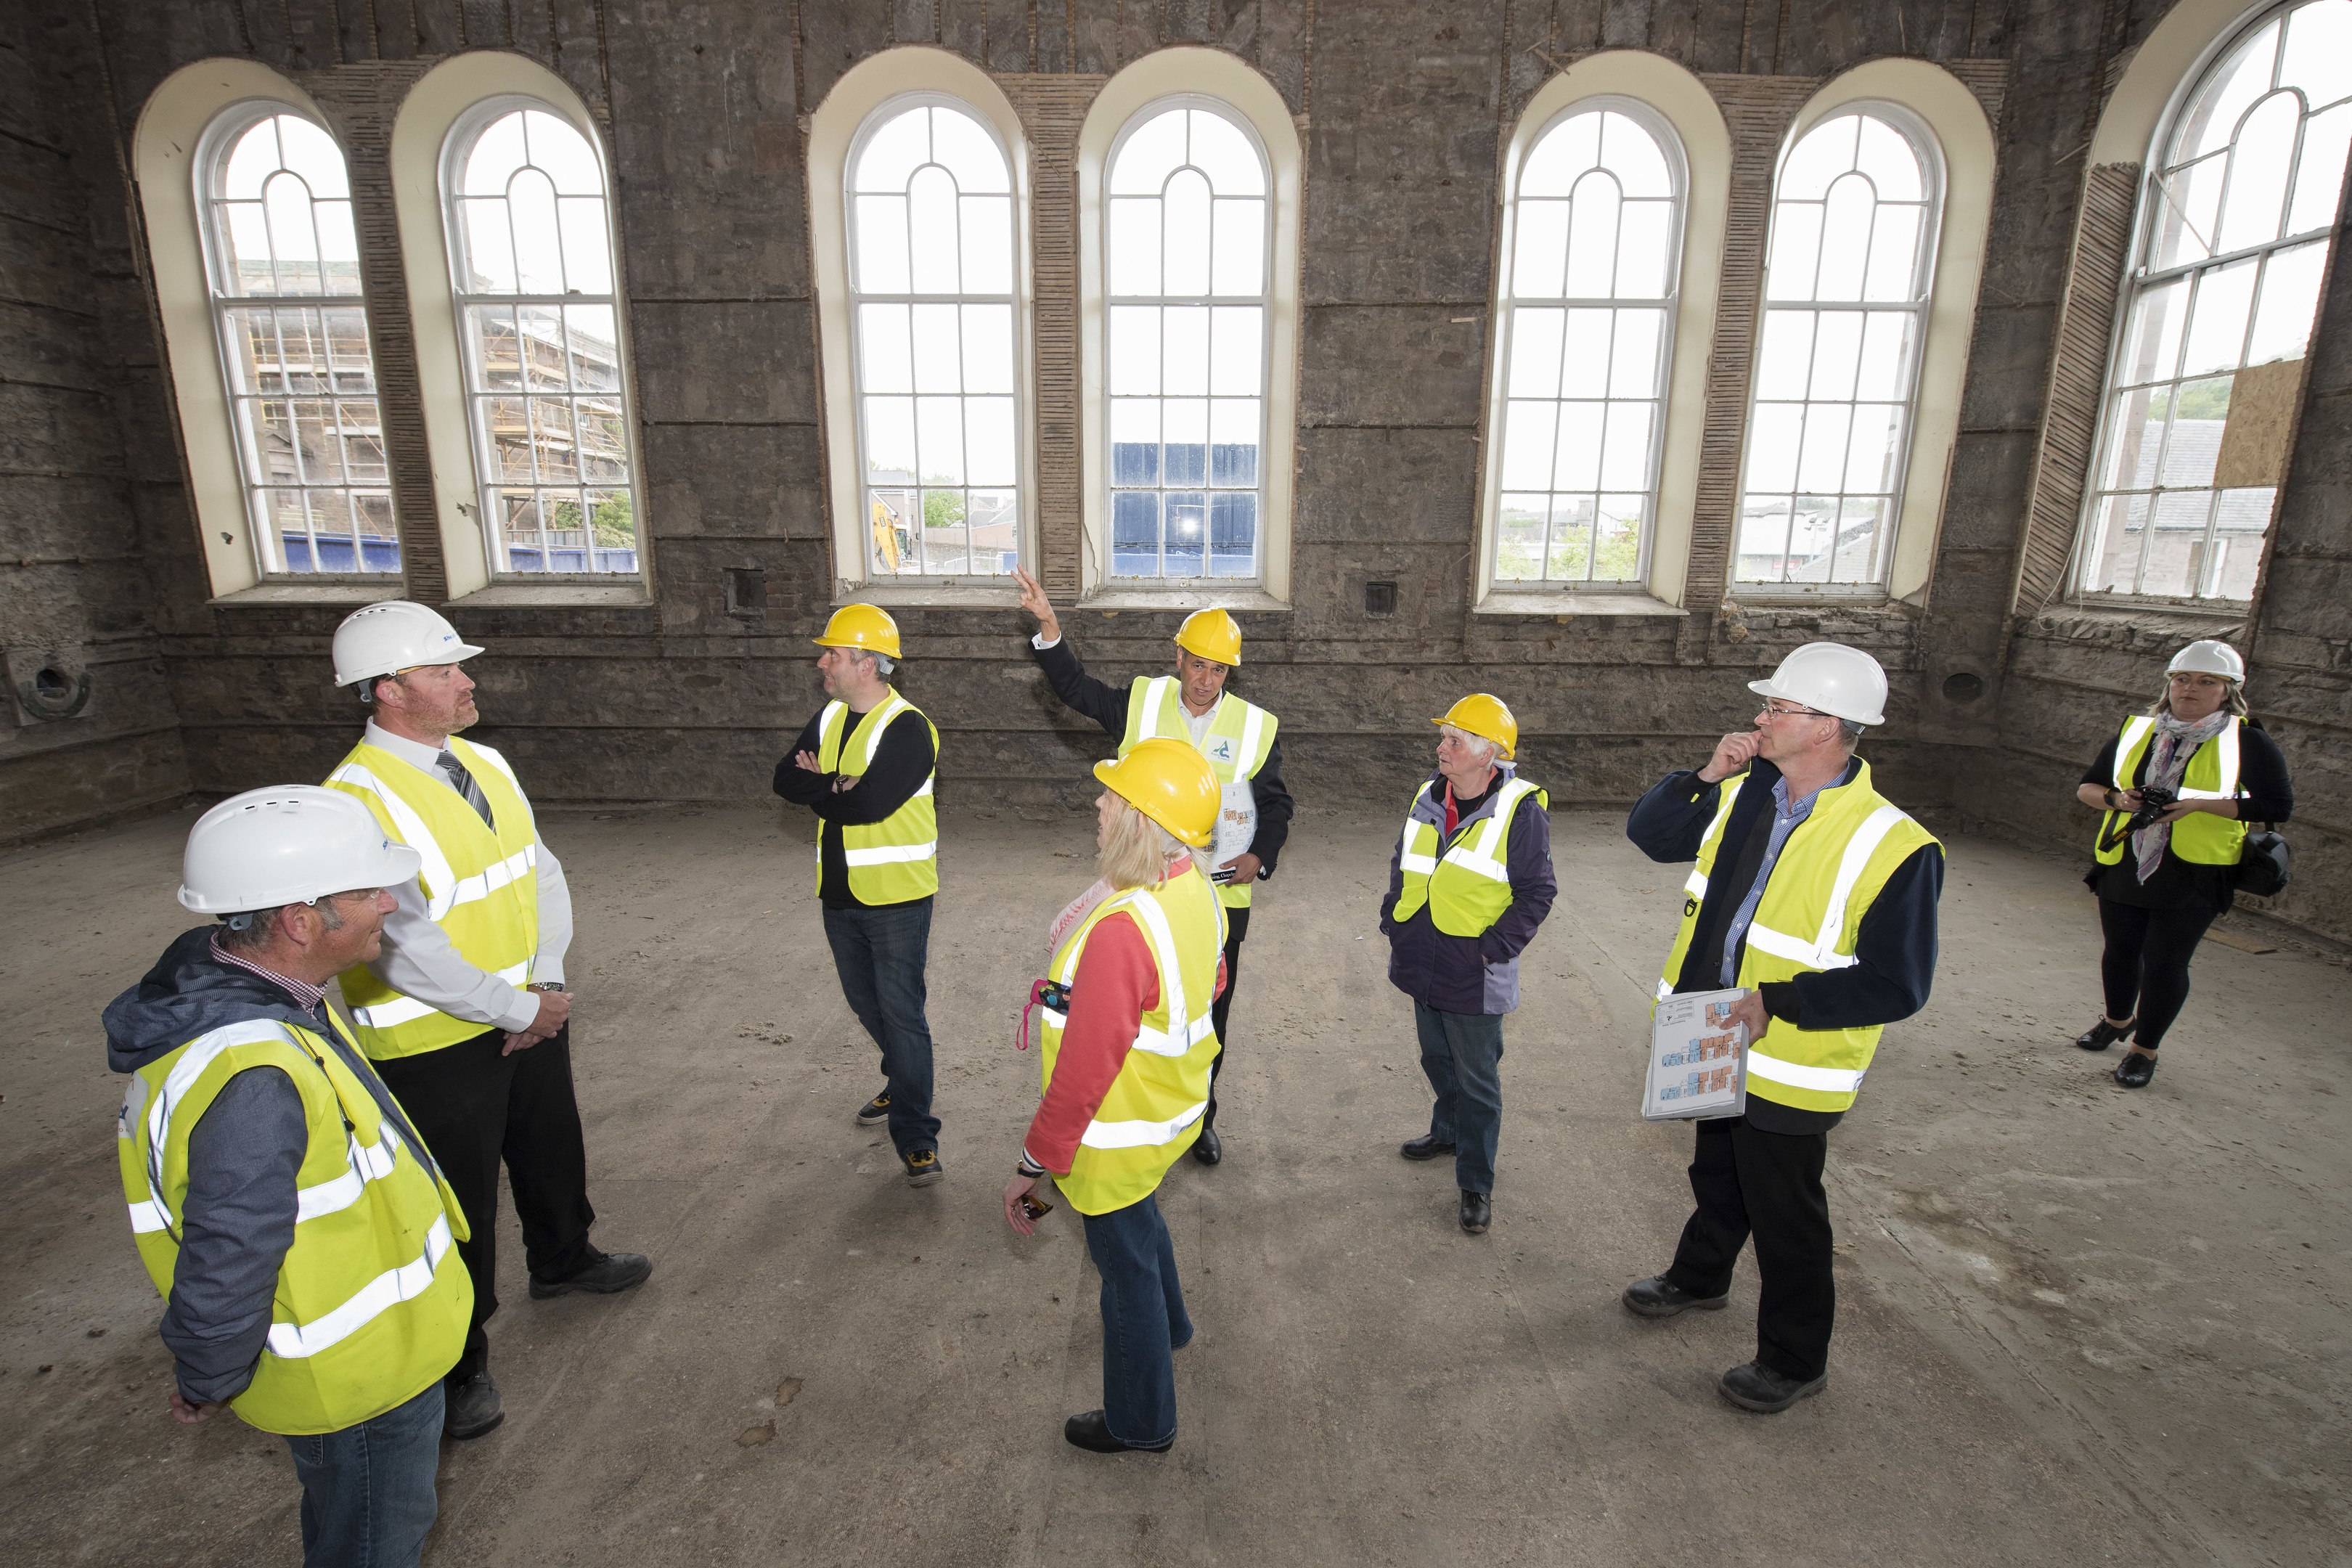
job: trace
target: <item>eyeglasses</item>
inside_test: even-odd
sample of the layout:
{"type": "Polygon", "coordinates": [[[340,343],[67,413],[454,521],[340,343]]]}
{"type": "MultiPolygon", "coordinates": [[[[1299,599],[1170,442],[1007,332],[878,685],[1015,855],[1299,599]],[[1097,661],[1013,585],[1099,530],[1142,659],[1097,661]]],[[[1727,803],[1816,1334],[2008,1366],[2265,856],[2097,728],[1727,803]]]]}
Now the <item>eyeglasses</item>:
{"type": "Polygon", "coordinates": [[[1834,717],[1818,710],[1801,707],[1775,707],[1769,700],[1760,709],[1760,716],[1769,718],[1797,716],[1818,717],[1834,717]]]}

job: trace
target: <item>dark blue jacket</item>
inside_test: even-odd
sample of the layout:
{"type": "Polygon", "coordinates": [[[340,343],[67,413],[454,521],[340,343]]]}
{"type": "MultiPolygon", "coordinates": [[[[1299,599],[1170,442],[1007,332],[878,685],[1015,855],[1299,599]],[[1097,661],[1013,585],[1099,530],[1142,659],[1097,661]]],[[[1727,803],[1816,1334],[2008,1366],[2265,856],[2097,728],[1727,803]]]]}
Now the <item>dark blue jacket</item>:
{"type": "MultiPolygon", "coordinates": [[[[1472,1015],[1498,1015],[1515,1010],[1518,1001],[1517,961],[1546,917],[1558,891],[1550,856],[1548,811],[1531,796],[1521,803],[1512,820],[1507,848],[1513,900],[1493,925],[1475,937],[1454,937],[1436,929],[1427,904],[1400,925],[1390,917],[1402,889],[1402,835],[1392,849],[1387,888],[1378,910],[1379,928],[1392,944],[1389,975],[1393,984],[1418,1002],[1439,1011],[1472,1015]]],[[[1454,835],[1440,841],[1440,858],[1475,817],[1465,816],[1454,835]]],[[[1445,786],[1442,774],[1432,773],[1431,788],[1441,795],[1445,786]]],[[[1503,763],[1496,789],[1512,773],[1511,764],[1503,763]]]]}

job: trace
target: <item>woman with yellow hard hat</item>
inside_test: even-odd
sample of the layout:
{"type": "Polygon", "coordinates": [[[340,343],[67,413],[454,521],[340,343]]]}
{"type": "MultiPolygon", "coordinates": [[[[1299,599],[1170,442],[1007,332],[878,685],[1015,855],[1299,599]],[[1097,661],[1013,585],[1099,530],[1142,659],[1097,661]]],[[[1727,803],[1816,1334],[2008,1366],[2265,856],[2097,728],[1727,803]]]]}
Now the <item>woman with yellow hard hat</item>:
{"type": "Polygon", "coordinates": [[[1500,699],[1481,692],[1462,699],[1441,719],[1435,771],[1416,794],[1392,858],[1378,921],[1391,945],[1390,979],[1413,1000],[1422,1065],[1435,1097],[1428,1132],[1402,1145],[1402,1154],[1413,1162],[1454,1154],[1462,1229],[1474,1236],[1488,1229],[1501,1112],[1502,1016],[1518,1006],[1518,956],[1547,916],[1557,891],[1549,845],[1548,796],[1516,773],[1517,721],[1500,699]]]}
{"type": "Polygon", "coordinates": [[[1064,1434],[1071,1444],[1097,1452],[1167,1451],[1177,1434],[1172,1352],[1192,1339],[1169,1232],[1152,1196],[1168,1168],[1194,1141],[1207,1104],[1210,1063],[1218,1047],[1210,1013],[1223,982],[1224,910],[1189,851],[1209,846],[1223,792],[1213,771],[1195,750],[1175,740],[1150,739],[1094,771],[1107,787],[1097,802],[1098,902],[1064,911],[1067,929],[1036,992],[1045,1007],[1041,1046],[1044,1092],[1003,1201],[1007,1222],[1023,1236],[1034,1233],[1034,1184],[1048,1173],[1084,1221],[1088,1249],[1103,1279],[1103,1407],[1068,1418],[1064,1434]]]}

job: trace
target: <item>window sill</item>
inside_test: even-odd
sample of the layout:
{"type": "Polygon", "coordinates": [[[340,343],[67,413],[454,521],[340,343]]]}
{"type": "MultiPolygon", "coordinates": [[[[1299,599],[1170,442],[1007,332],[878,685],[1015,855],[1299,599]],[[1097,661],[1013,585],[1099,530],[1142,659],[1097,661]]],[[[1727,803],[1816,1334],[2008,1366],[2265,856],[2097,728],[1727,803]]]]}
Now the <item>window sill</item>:
{"type": "Polygon", "coordinates": [[[1864,609],[1891,609],[1904,606],[1906,602],[1893,596],[1884,585],[1806,585],[1778,584],[1734,584],[1727,590],[1727,601],[1743,607],[1781,609],[1812,605],[1830,605],[1864,609]]]}
{"type": "Polygon", "coordinates": [[[886,608],[997,609],[1018,606],[1022,589],[1010,575],[985,579],[940,579],[917,583],[872,583],[837,582],[832,603],[835,608],[851,604],[866,604],[886,608]]]}
{"type": "Polygon", "coordinates": [[[1690,612],[1640,591],[1608,592],[1531,591],[1514,589],[1492,591],[1473,610],[1473,615],[1493,616],[1686,616],[1690,612]]]}
{"type": "Polygon", "coordinates": [[[1253,584],[1220,589],[1189,584],[1181,587],[1162,589],[1100,588],[1079,598],[1076,609],[1113,614],[1122,611],[1161,612],[1191,611],[1219,607],[1240,613],[1291,613],[1293,606],[1253,584]]]}
{"type": "Polygon", "coordinates": [[[205,602],[209,606],[219,608],[302,606],[357,607],[402,598],[405,584],[395,575],[378,582],[325,579],[318,581],[268,581],[213,596],[205,602]]]}
{"type": "Polygon", "coordinates": [[[632,578],[623,583],[611,584],[574,581],[539,583],[498,582],[447,602],[448,607],[477,608],[651,608],[655,601],[643,581],[632,578]]]}

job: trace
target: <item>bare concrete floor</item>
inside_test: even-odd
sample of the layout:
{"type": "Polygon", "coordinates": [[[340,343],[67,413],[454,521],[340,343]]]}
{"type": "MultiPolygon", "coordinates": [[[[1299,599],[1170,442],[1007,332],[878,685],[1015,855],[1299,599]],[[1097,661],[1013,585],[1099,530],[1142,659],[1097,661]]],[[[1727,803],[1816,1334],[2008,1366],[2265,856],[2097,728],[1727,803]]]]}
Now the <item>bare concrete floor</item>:
{"type": "MultiPolygon", "coordinates": [[[[576,1050],[601,1243],[655,1254],[654,1279],[625,1298],[530,1302],[509,1215],[493,1359],[509,1415],[498,1433],[444,1451],[435,1563],[2352,1563],[2346,1340],[2352,1151],[2339,1085],[2347,975],[2314,956],[2202,949],[2194,995],[2149,1090],[2126,1092],[2068,1042],[2097,1010],[2095,916],[2071,865],[1981,839],[1953,843],[1942,971],[1929,1013],[1890,1031],[1858,1110],[1831,1143],[1842,1306],[1829,1391],[1779,1418],[1741,1414],[1715,1394],[1717,1374],[1752,1353],[1755,1275],[1744,1261],[1730,1310],[1655,1324],[1624,1313],[1617,1291],[1665,1263],[1685,1211],[1688,1130],[1637,1119],[1646,1006],[1684,873],[1642,861],[1608,813],[1556,819],[1562,899],[1527,962],[1527,1006],[1511,1021],[1496,1228],[1481,1239],[1455,1228],[1450,1171],[1400,1162],[1394,1145],[1424,1129],[1428,1096],[1371,918],[1394,816],[1303,819],[1246,944],[1223,1113],[1224,1166],[1179,1165],[1161,1190],[1200,1337],[1177,1358],[1182,1427],[1172,1455],[1094,1458],[1061,1442],[1062,1417],[1099,1404],[1096,1283],[1066,1207],[1024,1243],[997,1214],[1037,1079],[1012,1028],[1047,919],[1087,879],[1092,816],[971,811],[950,817],[931,972],[946,1183],[908,1190],[885,1140],[851,1121],[879,1077],[835,984],[812,897],[807,827],[773,810],[548,819],[579,898],[576,1050]]],[[[235,1563],[297,1561],[296,1487],[282,1443],[229,1420],[185,1430],[165,1416],[169,1361],[121,1212],[98,1012],[186,921],[172,900],[185,815],[6,858],[0,960],[12,1027],[1,1054],[0,1398],[11,1413],[0,1456],[9,1563],[235,1563]]]]}

